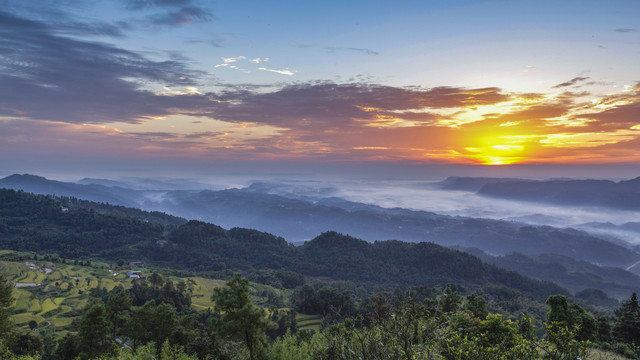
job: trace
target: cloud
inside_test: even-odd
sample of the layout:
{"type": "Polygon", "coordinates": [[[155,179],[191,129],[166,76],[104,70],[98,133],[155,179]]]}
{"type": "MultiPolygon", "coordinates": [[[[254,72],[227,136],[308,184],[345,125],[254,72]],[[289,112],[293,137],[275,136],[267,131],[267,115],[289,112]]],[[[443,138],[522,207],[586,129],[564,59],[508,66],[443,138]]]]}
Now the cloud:
{"type": "Polygon", "coordinates": [[[623,33],[634,32],[638,30],[634,28],[619,28],[614,30],[616,32],[623,33]]]}
{"type": "Polygon", "coordinates": [[[184,138],[189,139],[195,139],[218,138],[227,136],[230,134],[227,132],[217,132],[208,131],[204,132],[200,132],[188,134],[183,136],[184,138]]]}
{"type": "Polygon", "coordinates": [[[508,95],[501,94],[498,88],[484,88],[474,89],[441,87],[429,89],[417,88],[403,88],[373,84],[350,83],[346,84],[339,84],[331,82],[311,82],[288,85],[271,92],[255,91],[249,89],[229,90],[216,94],[209,94],[217,103],[193,115],[204,116],[227,122],[263,124],[279,128],[288,129],[290,135],[299,140],[310,141],[321,134],[329,138],[341,132],[359,134],[367,127],[376,128],[389,128],[433,124],[440,116],[423,108],[453,108],[486,104],[491,104],[509,99],[508,95]]]}
{"type": "Polygon", "coordinates": [[[229,34],[218,34],[220,35],[215,35],[208,39],[203,40],[201,39],[193,39],[187,40],[184,42],[191,44],[207,44],[211,46],[219,48],[223,47],[223,44],[225,40],[231,37],[231,35],[229,34]]]}
{"type": "Polygon", "coordinates": [[[125,2],[127,8],[134,10],[148,12],[155,12],[147,16],[148,20],[151,24],[156,25],[172,27],[177,27],[189,25],[196,23],[208,22],[215,18],[215,15],[208,9],[195,5],[193,0],[130,0],[125,2]],[[155,11],[159,9],[161,13],[155,11]]]}
{"type": "Polygon", "coordinates": [[[553,86],[553,88],[559,88],[573,86],[580,82],[590,79],[590,77],[576,77],[566,82],[561,83],[557,85],[553,86]]]}
{"type": "Polygon", "coordinates": [[[209,10],[194,6],[186,6],[177,10],[159,15],[155,15],[151,17],[151,22],[156,25],[162,25],[174,27],[189,25],[200,22],[209,22],[214,16],[209,10]]]}
{"type": "Polygon", "coordinates": [[[82,21],[80,17],[72,16],[68,13],[61,10],[67,4],[54,3],[56,4],[28,2],[19,2],[14,6],[4,6],[5,12],[16,14],[26,14],[31,18],[41,19],[46,22],[48,30],[55,34],[62,35],[68,35],[84,37],[91,36],[102,36],[116,38],[124,38],[126,32],[133,28],[129,23],[123,21],[109,22],[94,18],[82,21]]]}
{"type": "Polygon", "coordinates": [[[242,62],[245,65],[251,66],[252,68],[257,70],[271,72],[283,75],[292,76],[299,71],[291,70],[287,68],[283,69],[275,69],[263,67],[259,67],[255,68],[255,64],[259,65],[270,61],[269,57],[262,58],[258,57],[249,59],[245,56],[237,56],[235,57],[222,57],[222,63],[214,65],[214,68],[222,68],[224,67],[228,68],[242,71],[246,73],[251,73],[251,71],[234,64],[242,62]]]}
{"type": "Polygon", "coordinates": [[[536,70],[536,67],[529,65],[525,65],[521,71],[526,73],[534,70],[535,68],[536,70]]]}
{"type": "MultiPolygon", "coordinates": [[[[69,149],[104,140],[103,151],[113,147],[135,151],[158,156],[193,153],[203,157],[226,156],[233,158],[319,158],[373,160],[468,161],[486,161],[493,151],[523,158],[517,151],[537,151],[533,156],[555,158],[554,147],[591,146],[590,151],[619,138],[632,144],[640,114],[640,98],[638,85],[590,104],[583,98],[590,94],[566,92],[567,87],[587,84],[588,77],[580,76],[555,86],[555,94],[513,94],[496,87],[471,88],[440,86],[431,88],[390,86],[373,83],[371,79],[355,78],[350,82],[314,81],[263,85],[247,84],[218,84],[214,92],[193,80],[206,74],[189,68],[187,59],[170,53],[167,61],[160,61],[105,43],[71,38],[58,27],[0,12],[0,132],[9,141],[20,144],[39,123],[43,123],[42,131],[55,131],[56,139],[69,139],[69,149]],[[207,120],[188,134],[175,131],[158,119],[174,115],[190,126],[198,121],[207,120]],[[124,126],[129,133],[103,127],[114,123],[147,124],[155,121],[154,125],[134,131],[137,126],[124,126]],[[12,129],[25,123],[23,131],[10,130],[2,118],[11,118],[12,129]],[[593,141],[601,133],[604,141],[593,141]]],[[[243,56],[223,57],[219,67],[256,69],[292,76],[295,71],[276,65],[266,67],[267,58],[243,56]]],[[[187,4],[162,5],[173,11],[187,4]]],[[[167,53],[153,53],[154,57],[167,57],[167,53]]]]}
{"type": "Polygon", "coordinates": [[[221,58],[225,64],[232,63],[242,60],[244,60],[247,58],[244,56],[239,56],[237,57],[221,58]]]}
{"type": "Polygon", "coordinates": [[[192,0],[130,0],[126,1],[127,7],[132,8],[130,9],[138,10],[155,7],[175,7],[184,6],[190,4],[192,0]]]}
{"type": "MultiPolygon", "coordinates": [[[[183,106],[194,106],[193,102],[207,102],[206,99],[189,96],[158,96],[151,91],[142,89],[141,84],[160,84],[166,86],[193,86],[197,84],[192,79],[201,73],[188,69],[181,61],[153,61],[133,52],[102,43],[78,40],[58,35],[51,27],[39,22],[20,18],[0,11],[0,51],[3,55],[0,67],[0,108],[9,108],[26,113],[24,117],[74,123],[129,122],[140,122],[149,117],[165,114],[172,108],[179,108],[183,106]]],[[[0,109],[0,115],[12,113],[0,109]]]]}
{"type": "Polygon", "coordinates": [[[287,69],[281,69],[281,70],[265,68],[263,67],[261,67],[257,69],[259,70],[271,72],[272,72],[284,75],[293,76],[298,71],[294,71],[287,69]]]}
{"type": "Polygon", "coordinates": [[[325,49],[329,52],[336,52],[343,51],[354,52],[358,52],[363,53],[367,55],[380,55],[380,53],[379,52],[364,48],[346,47],[325,47],[325,49]]]}
{"type": "Polygon", "coordinates": [[[218,68],[225,67],[233,69],[242,71],[246,73],[249,73],[250,71],[245,70],[241,68],[236,65],[231,65],[237,62],[246,60],[246,56],[238,56],[236,57],[229,57],[227,58],[223,57],[221,58],[223,62],[224,63],[214,65],[214,68],[218,68]]]}
{"type": "Polygon", "coordinates": [[[594,107],[605,107],[604,111],[581,114],[582,117],[593,120],[590,124],[590,128],[600,131],[610,131],[620,129],[633,129],[640,130],[639,123],[640,125],[640,86],[636,85],[630,92],[626,93],[612,95],[604,98],[597,102],[594,107]]]}
{"type": "Polygon", "coordinates": [[[74,22],[63,22],[52,25],[52,29],[58,33],[63,34],[85,36],[90,35],[107,36],[117,38],[121,38],[125,36],[123,30],[130,30],[129,24],[122,22],[116,24],[112,24],[103,22],[99,22],[85,23],[72,21],[74,22]]]}

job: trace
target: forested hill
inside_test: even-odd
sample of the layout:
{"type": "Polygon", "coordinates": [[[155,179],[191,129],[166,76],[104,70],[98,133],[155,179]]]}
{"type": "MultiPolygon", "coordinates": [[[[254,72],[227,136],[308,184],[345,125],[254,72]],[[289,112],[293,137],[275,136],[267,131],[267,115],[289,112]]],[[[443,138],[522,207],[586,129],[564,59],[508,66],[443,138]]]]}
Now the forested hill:
{"type": "Polygon", "coordinates": [[[396,241],[367,242],[333,232],[326,232],[299,247],[295,247],[280,237],[253,230],[238,228],[227,230],[211,224],[195,221],[180,225],[164,225],[121,215],[105,214],[89,209],[71,206],[64,212],[58,199],[0,188],[0,248],[55,253],[68,258],[95,257],[110,260],[143,260],[152,264],[174,268],[205,272],[216,272],[228,270],[249,272],[264,269],[284,270],[312,277],[351,281],[367,286],[386,287],[422,285],[432,286],[440,284],[453,283],[473,288],[492,284],[511,288],[538,299],[543,299],[552,294],[567,294],[566,290],[552,283],[535,280],[484,263],[474,256],[430,243],[407,243],[396,241]]]}
{"type": "Polygon", "coordinates": [[[472,191],[482,195],[520,201],[528,201],[548,203],[563,205],[600,206],[625,210],[640,210],[640,177],[628,180],[616,182],[608,180],[580,180],[566,179],[542,181],[519,179],[459,177],[451,177],[440,183],[443,189],[472,191]]]}

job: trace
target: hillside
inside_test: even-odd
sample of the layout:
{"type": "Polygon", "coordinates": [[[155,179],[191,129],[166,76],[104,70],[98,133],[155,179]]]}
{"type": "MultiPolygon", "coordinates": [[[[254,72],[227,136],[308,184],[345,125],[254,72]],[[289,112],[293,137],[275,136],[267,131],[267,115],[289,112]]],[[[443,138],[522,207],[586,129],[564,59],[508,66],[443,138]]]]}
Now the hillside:
{"type": "Polygon", "coordinates": [[[514,271],[526,276],[537,279],[546,280],[552,279],[556,283],[575,293],[587,288],[599,289],[615,298],[622,298],[633,292],[640,292],[640,276],[620,268],[600,266],[559,255],[547,254],[528,256],[516,253],[495,257],[472,251],[470,253],[480,257],[484,261],[502,268],[514,271]]]}
{"type": "MultiPolygon", "coordinates": [[[[353,202],[334,197],[330,189],[322,189],[310,195],[295,196],[286,190],[271,184],[258,183],[246,188],[215,191],[209,190],[193,190],[149,192],[127,189],[130,201],[136,200],[137,206],[147,210],[156,210],[188,219],[194,219],[214,223],[226,228],[250,228],[282,236],[291,242],[298,243],[308,240],[327,230],[332,230],[369,241],[393,239],[410,242],[432,242],[445,246],[475,247],[494,255],[505,255],[515,251],[529,256],[547,253],[567,256],[576,260],[617,267],[626,268],[640,261],[640,256],[635,251],[581,231],[543,226],[528,226],[524,224],[506,221],[447,216],[424,211],[419,211],[397,208],[385,208],[373,205],[353,202]]],[[[55,185],[66,184],[39,178],[39,182],[55,185]]],[[[122,188],[112,187],[100,187],[116,193],[122,188]]],[[[73,184],[75,186],[95,186],[73,184]]]]}
{"type": "Polygon", "coordinates": [[[129,217],[103,214],[81,208],[71,208],[66,212],[61,211],[59,203],[53,199],[10,190],[0,190],[0,248],[55,253],[68,258],[87,257],[124,261],[144,260],[154,264],[181,269],[205,271],[279,269],[293,271],[307,276],[350,281],[370,286],[406,286],[454,283],[473,288],[491,284],[505,286],[540,299],[555,293],[567,293],[563,289],[551,283],[528,279],[520,275],[485,264],[473,256],[430,243],[413,244],[396,241],[385,241],[370,243],[333,232],[327,232],[299,247],[295,247],[279,237],[253,230],[236,228],[229,230],[210,224],[194,221],[175,227],[152,223],[129,217]]]}
{"type": "Polygon", "coordinates": [[[113,188],[101,185],[93,184],[84,185],[47,179],[39,176],[27,174],[16,174],[0,179],[0,187],[26,191],[31,193],[38,194],[74,197],[90,201],[114,204],[119,205],[133,206],[136,204],[135,200],[139,197],[138,193],[129,189],[123,188],[113,188]]]}

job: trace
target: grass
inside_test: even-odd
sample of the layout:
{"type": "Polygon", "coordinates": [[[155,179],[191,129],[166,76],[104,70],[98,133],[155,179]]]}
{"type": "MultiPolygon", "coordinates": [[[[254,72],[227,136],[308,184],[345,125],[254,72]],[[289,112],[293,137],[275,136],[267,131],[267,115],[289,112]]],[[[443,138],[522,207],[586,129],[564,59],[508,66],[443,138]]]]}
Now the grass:
{"type": "Polygon", "coordinates": [[[307,314],[297,313],[296,316],[296,322],[299,329],[310,329],[319,332],[321,328],[322,318],[320,315],[311,315],[307,314]]]}
{"type": "Polygon", "coordinates": [[[31,299],[30,304],[28,308],[28,312],[34,313],[38,313],[40,312],[42,308],[39,300],[37,299],[31,299]]]}
{"type": "Polygon", "coordinates": [[[56,297],[53,301],[57,306],[58,304],[58,306],[62,304],[62,302],[66,299],[63,297],[56,297]]]}
{"type": "Polygon", "coordinates": [[[17,325],[26,325],[28,328],[28,322],[32,320],[36,321],[38,324],[45,321],[44,317],[30,313],[23,313],[19,314],[16,314],[11,317],[12,321],[17,325]]]}
{"type": "Polygon", "coordinates": [[[200,277],[193,277],[189,279],[192,279],[196,284],[193,289],[192,298],[192,308],[196,310],[205,310],[208,308],[213,308],[214,303],[210,300],[213,294],[213,289],[222,286],[226,283],[222,280],[209,279],[200,277]]]}
{"type": "Polygon", "coordinates": [[[588,355],[585,359],[586,360],[627,360],[629,359],[621,355],[616,354],[612,352],[608,352],[597,349],[591,349],[588,355]]]}
{"type": "Polygon", "coordinates": [[[42,307],[40,315],[43,315],[58,308],[58,305],[55,304],[51,298],[46,298],[42,303],[42,307]]]}

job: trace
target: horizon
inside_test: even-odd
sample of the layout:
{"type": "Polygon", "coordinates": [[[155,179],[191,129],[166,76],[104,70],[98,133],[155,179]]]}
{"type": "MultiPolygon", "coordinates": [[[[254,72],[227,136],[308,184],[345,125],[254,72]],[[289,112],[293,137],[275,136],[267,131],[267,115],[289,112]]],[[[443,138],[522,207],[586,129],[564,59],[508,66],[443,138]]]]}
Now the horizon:
{"type": "Polygon", "coordinates": [[[605,4],[598,1],[540,1],[534,5],[504,1],[416,2],[393,3],[389,1],[287,5],[283,2],[210,3],[198,0],[154,1],[126,0],[101,3],[34,4],[11,0],[3,0],[0,25],[0,174],[29,173],[69,178],[80,174],[114,177],[141,174],[176,177],[249,176],[297,175],[308,176],[388,177],[437,179],[452,175],[473,176],[562,177],[623,179],[640,176],[640,70],[636,60],[640,51],[639,2],[621,0],[605,4]]]}
{"type": "Polygon", "coordinates": [[[517,178],[543,181],[557,179],[626,181],[640,177],[640,167],[636,164],[601,164],[553,165],[549,166],[539,165],[513,165],[489,166],[446,164],[433,165],[429,164],[348,163],[292,164],[255,162],[251,164],[244,163],[236,164],[217,164],[211,168],[195,170],[191,168],[151,170],[147,168],[107,169],[94,169],[84,171],[80,169],[60,169],[56,166],[31,168],[27,167],[15,169],[0,168],[0,179],[13,175],[33,175],[64,182],[77,182],[86,178],[94,179],[121,180],[129,178],[145,179],[184,180],[198,181],[206,184],[242,187],[261,181],[283,182],[292,181],[357,181],[361,180],[378,181],[413,181],[436,182],[444,180],[449,177],[517,178]]]}

